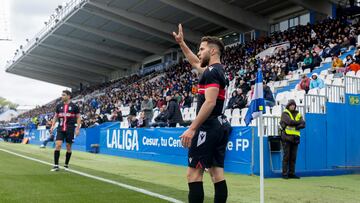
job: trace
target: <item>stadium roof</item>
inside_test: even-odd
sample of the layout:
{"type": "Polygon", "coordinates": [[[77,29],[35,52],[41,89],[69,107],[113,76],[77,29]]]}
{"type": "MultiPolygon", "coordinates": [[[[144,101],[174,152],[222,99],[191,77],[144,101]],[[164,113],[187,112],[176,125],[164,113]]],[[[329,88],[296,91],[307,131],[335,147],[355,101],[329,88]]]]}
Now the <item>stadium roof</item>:
{"type": "Polygon", "coordinates": [[[84,84],[94,84],[106,81],[112,73],[117,72],[123,75],[133,73],[135,69],[139,67],[145,58],[154,55],[162,55],[176,45],[170,33],[177,30],[177,23],[184,24],[186,38],[190,44],[196,45],[202,35],[219,35],[234,32],[246,32],[254,29],[268,31],[270,23],[274,22],[286,16],[303,13],[310,8],[322,13],[328,12],[329,1],[291,0],[196,0],[73,0],[66,5],[57,7],[57,13],[53,14],[42,31],[19,50],[13,60],[9,61],[6,72],[74,88],[79,86],[80,82],[84,84]]]}

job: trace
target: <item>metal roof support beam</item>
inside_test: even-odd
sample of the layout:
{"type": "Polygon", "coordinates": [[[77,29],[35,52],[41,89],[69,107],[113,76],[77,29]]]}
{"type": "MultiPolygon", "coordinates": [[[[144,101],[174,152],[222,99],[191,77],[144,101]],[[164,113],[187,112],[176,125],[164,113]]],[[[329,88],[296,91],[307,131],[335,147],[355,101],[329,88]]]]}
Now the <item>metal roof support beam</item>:
{"type": "Polygon", "coordinates": [[[19,65],[21,65],[21,69],[27,70],[30,72],[35,72],[52,75],[59,78],[66,80],[77,81],[82,82],[80,81],[85,81],[90,82],[87,80],[83,80],[85,79],[72,75],[74,76],[71,76],[67,74],[63,73],[61,74],[56,72],[52,72],[48,70],[44,70],[44,69],[45,68],[40,66],[40,68],[34,65],[29,64],[25,62],[20,62],[19,65]]]}
{"type": "Polygon", "coordinates": [[[43,81],[44,82],[53,83],[64,86],[69,87],[69,86],[74,87],[76,87],[80,85],[80,82],[78,82],[66,80],[59,79],[58,77],[49,76],[49,75],[40,74],[36,73],[38,74],[31,73],[25,70],[24,71],[18,70],[12,70],[10,73],[16,74],[24,77],[31,78],[37,80],[43,81]]]}
{"type": "Polygon", "coordinates": [[[166,47],[155,43],[145,41],[140,39],[134,38],[116,33],[100,30],[92,27],[74,23],[66,22],[64,23],[67,25],[73,27],[73,28],[82,30],[86,32],[92,33],[96,35],[122,43],[132,47],[146,51],[150,53],[161,54],[163,54],[167,49],[166,47]]]}
{"type": "Polygon", "coordinates": [[[40,46],[45,47],[59,51],[66,53],[69,53],[83,58],[89,60],[101,63],[101,64],[105,64],[113,70],[120,70],[118,69],[128,70],[125,68],[119,68],[125,66],[130,66],[131,64],[131,62],[127,61],[119,60],[115,58],[111,57],[101,56],[96,54],[90,53],[85,52],[83,51],[72,49],[65,47],[61,47],[47,44],[43,43],[44,44],[40,44],[40,46]]]}
{"type": "Polygon", "coordinates": [[[51,73],[53,73],[66,76],[71,77],[90,82],[91,83],[96,83],[103,82],[102,78],[100,77],[94,77],[93,75],[91,76],[85,73],[80,72],[75,70],[57,66],[50,64],[39,63],[32,61],[33,62],[21,60],[18,64],[24,66],[28,67],[30,69],[44,71],[51,73]]]}
{"type": "Polygon", "coordinates": [[[97,66],[90,64],[78,62],[71,60],[66,60],[58,58],[50,57],[44,55],[40,55],[31,53],[32,54],[27,54],[30,56],[37,59],[45,61],[62,66],[68,66],[69,68],[76,69],[86,72],[91,73],[98,74],[99,76],[108,77],[108,76],[110,73],[110,71],[105,71],[104,69],[100,69],[97,66]]]}
{"type": "MultiPolygon", "coordinates": [[[[134,28],[161,38],[174,43],[174,40],[170,34],[177,29],[177,25],[159,20],[151,17],[150,16],[146,16],[132,12],[122,9],[110,7],[100,1],[93,1],[93,0],[88,3],[91,5],[118,16],[119,17],[111,20],[115,20],[114,21],[134,28]]],[[[183,31],[186,32],[187,40],[194,43],[198,43],[203,34],[199,32],[187,28],[183,31]]],[[[104,17],[109,16],[109,14],[104,14],[104,17]]]]}
{"type": "Polygon", "coordinates": [[[167,34],[164,33],[157,30],[155,30],[142,24],[135,22],[114,14],[101,10],[98,8],[91,8],[85,7],[84,10],[90,13],[101,17],[125,26],[130,27],[139,31],[158,37],[167,41],[173,42],[172,38],[171,40],[171,35],[167,34]]]}
{"type": "Polygon", "coordinates": [[[307,9],[315,11],[319,13],[324,14],[330,16],[332,16],[332,5],[329,1],[321,0],[315,0],[317,1],[311,0],[290,0],[290,1],[307,9]]]}
{"type": "Polygon", "coordinates": [[[231,30],[232,30],[240,32],[246,32],[250,30],[251,30],[251,28],[241,25],[233,20],[229,20],[229,19],[225,17],[212,12],[202,7],[196,5],[188,1],[182,0],[159,0],[162,2],[169,5],[174,7],[192,14],[193,15],[200,17],[216,24],[227,28],[231,30]]]}
{"type": "Polygon", "coordinates": [[[66,41],[70,43],[75,44],[89,48],[95,50],[109,54],[116,56],[133,61],[137,62],[141,62],[146,56],[141,54],[133,53],[121,49],[109,47],[107,46],[89,41],[87,41],[80,39],[72,37],[64,36],[56,34],[51,35],[51,37],[53,37],[66,41]]]}
{"type": "Polygon", "coordinates": [[[191,2],[195,4],[227,18],[235,21],[243,25],[254,28],[255,29],[266,31],[268,30],[268,21],[263,17],[252,12],[247,11],[239,7],[232,5],[220,0],[211,0],[211,4],[208,0],[188,0],[191,2]]]}

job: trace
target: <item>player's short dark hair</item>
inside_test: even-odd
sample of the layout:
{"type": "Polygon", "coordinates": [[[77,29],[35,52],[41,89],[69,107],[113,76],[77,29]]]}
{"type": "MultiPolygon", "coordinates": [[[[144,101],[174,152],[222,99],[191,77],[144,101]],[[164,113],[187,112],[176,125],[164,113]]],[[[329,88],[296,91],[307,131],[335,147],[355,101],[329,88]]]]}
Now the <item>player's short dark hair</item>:
{"type": "Polygon", "coordinates": [[[219,50],[221,56],[223,54],[224,50],[224,44],[218,37],[210,36],[205,36],[201,38],[201,42],[207,42],[209,44],[213,44],[217,46],[219,50]]]}
{"type": "Polygon", "coordinates": [[[72,93],[68,90],[63,90],[62,92],[69,96],[70,96],[71,99],[72,97],[72,93]]]}

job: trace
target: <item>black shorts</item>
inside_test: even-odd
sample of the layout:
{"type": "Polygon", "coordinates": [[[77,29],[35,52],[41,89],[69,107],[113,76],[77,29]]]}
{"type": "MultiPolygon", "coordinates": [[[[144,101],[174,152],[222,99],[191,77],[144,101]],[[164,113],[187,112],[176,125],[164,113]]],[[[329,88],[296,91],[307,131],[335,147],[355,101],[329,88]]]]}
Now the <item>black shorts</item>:
{"type": "Polygon", "coordinates": [[[65,139],[66,143],[72,144],[74,141],[74,139],[75,129],[68,129],[65,131],[57,131],[56,140],[59,141],[64,141],[65,139]]]}
{"type": "Polygon", "coordinates": [[[200,127],[196,132],[196,133],[192,140],[191,146],[188,153],[188,166],[194,168],[202,168],[202,169],[214,167],[219,167],[223,168],[224,166],[225,153],[228,140],[230,134],[232,129],[230,125],[227,121],[225,117],[221,116],[207,119],[200,127]]]}

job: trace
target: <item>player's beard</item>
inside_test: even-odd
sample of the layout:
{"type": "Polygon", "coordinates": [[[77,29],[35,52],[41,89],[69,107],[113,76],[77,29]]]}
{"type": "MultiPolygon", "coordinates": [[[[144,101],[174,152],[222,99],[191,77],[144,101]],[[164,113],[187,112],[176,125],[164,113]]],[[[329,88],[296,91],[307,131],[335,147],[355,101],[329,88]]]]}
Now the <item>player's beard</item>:
{"type": "Polygon", "coordinates": [[[62,100],[64,103],[68,102],[68,99],[66,98],[62,98],[62,100]]]}
{"type": "Polygon", "coordinates": [[[209,65],[210,57],[210,53],[209,52],[202,58],[201,63],[201,67],[205,67],[209,65]]]}

